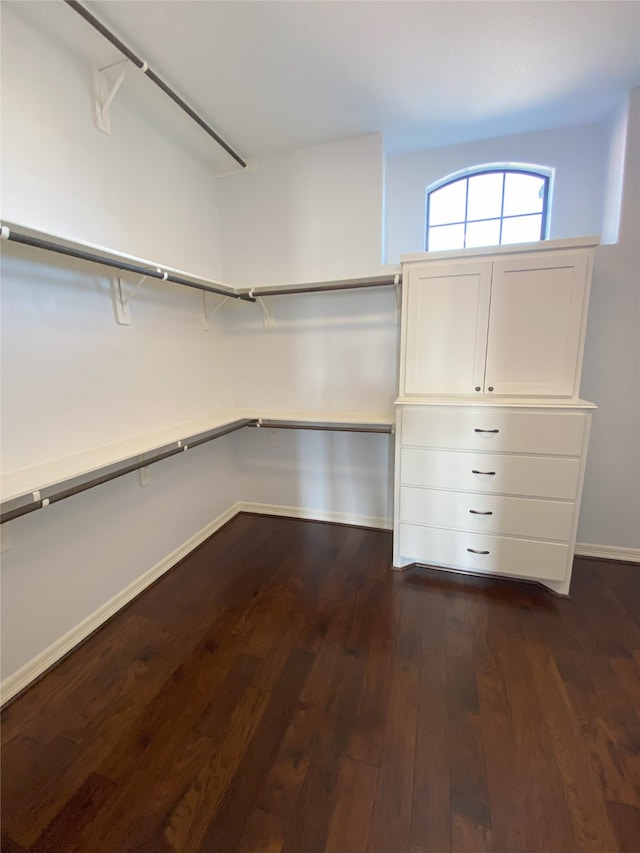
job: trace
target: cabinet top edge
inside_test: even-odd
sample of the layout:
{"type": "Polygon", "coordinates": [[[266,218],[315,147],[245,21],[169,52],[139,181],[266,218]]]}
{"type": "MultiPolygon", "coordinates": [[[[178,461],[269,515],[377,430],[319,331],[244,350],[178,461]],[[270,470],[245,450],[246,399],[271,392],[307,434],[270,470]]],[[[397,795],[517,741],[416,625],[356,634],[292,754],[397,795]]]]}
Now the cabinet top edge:
{"type": "Polygon", "coordinates": [[[516,398],[492,399],[471,397],[447,396],[404,397],[400,396],[395,401],[394,405],[398,407],[402,406],[409,407],[451,406],[460,407],[514,408],[578,410],[597,410],[597,405],[592,402],[576,398],[516,398]]]}
{"type": "Polygon", "coordinates": [[[555,251],[563,249],[596,248],[600,243],[600,236],[581,237],[555,240],[548,240],[526,243],[451,250],[446,251],[403,254],[400,259],[403,264],[415,262],[421,262],[435,260],[447,260],[459,258],[470,258],[480,256],[489,256],[551,251],[555,251]]]}

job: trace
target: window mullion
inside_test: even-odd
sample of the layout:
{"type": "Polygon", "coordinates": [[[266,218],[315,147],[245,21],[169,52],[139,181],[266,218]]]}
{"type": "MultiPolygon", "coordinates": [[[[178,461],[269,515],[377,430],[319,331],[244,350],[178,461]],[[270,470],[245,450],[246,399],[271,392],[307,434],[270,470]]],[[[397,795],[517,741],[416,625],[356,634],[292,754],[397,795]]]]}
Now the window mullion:
{"type": "Polygon", "coordinates": [[[505,193],[506,177],[506,173],[502,173],[502,186],[501,207],[500,214],[499,237],[499,241],[498,245],[502,245],[502,236],[504,216],[504,201],[505,193]]]}
{"type": "Polygon", "coordinates": [[[464,225],[464,236],[463,240],[464,244],[464,248],[466,248],[467,240],[468,209],[469,185],[469,179],[467,176],[466,180],[465,193],[465,202],[464,225]]]}

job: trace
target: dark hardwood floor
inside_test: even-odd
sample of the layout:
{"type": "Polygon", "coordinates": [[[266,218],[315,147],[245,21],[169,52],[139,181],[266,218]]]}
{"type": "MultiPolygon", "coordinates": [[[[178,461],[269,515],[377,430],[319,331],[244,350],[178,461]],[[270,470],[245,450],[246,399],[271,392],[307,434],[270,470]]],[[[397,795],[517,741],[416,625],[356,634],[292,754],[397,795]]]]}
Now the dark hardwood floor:
{"type": "Polygon", "coordinates": [[[640,566],[577,559],[571,600],[558,599],[535,585],[472,578],[416,568],[402,574],[390,573],[391,537],[388,533],[309,522],[240,515],[4,710],[2,722],[2,850],[44,853],[164,852],[370,853],[640,853],[640,566]]]}

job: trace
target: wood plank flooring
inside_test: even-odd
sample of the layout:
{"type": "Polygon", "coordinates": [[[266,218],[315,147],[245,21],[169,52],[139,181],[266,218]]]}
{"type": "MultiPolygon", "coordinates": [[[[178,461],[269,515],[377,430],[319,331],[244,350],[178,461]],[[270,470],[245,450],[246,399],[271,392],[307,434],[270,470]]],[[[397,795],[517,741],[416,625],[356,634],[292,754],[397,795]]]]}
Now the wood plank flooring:
{"type": "Polygon", "coordinates": [[[535,585],[465,577],[419,568],[400,574],[391,573],[391,535],[383,532],[286,519],[240,515],[136,600],[2,712],[2,850],[35,853],[360,853],[640,853],[640,565],[577,559],[571,600],[558,599],[535,585]]]}

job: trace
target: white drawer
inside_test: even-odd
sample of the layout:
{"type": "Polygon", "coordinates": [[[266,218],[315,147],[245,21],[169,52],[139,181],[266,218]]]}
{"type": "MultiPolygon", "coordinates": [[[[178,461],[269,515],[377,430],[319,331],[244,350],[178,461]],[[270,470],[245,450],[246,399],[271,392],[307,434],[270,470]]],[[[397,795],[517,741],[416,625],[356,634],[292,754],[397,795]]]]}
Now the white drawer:
{"type": "Polygon", "coordinates": [[[402,557],[416,562],[484,573],[493,573],[542,580],[562,580],[565,576],[569,554],[569,545],[464,532],[459,531],[417,526],[402,523],[399,527],[400,546],[399,550],[402,557]]]}
{"type": "Polygon", "coordinates": [[[576,497],[580,471],[580,459],[575,459],[432,450],[402,447],[400,455],[400,484],[449,490],[496,493],[572,500],[576,497]]]}
{"type": "Polygon", "coordinates": [[[538,500],[527,498],[445,491],[402,486],[400,490],[400,504],[399,517],[402,522],[486,533],[568,541],[571,537],[574,508],[574,503],[551,500],[538,500]]]}
{"type": "Polygon", "coordinates": [[[454,408],[433,407],[426,408],[406,408],[402,409],[401,441],[402,445],[439,448],[481,450],[551,455],[579,456],[582,452],[587,416],[579,412],[523,412],[514,410],[458,407],[454,408]]]}

